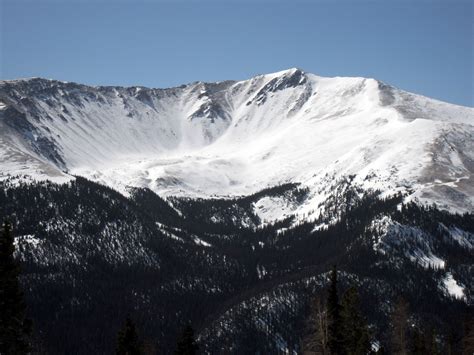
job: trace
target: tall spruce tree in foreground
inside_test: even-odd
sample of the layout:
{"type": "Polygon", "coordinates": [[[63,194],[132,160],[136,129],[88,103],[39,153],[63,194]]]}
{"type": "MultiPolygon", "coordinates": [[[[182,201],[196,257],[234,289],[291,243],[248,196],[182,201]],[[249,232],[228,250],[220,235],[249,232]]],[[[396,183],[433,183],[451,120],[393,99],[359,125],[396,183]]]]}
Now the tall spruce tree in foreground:
{"type": "Polygon", "coordinates": [[[14,241],[11,230],[11,226],[9,222],[5,221],[2,227],[2,232],[0,236],[0,354],[27,354],[30,350],[29,338],[31,331],[31,321],[25,318],[25,311],[26,309],[18,279],[20,271],[19,266],[14,258],[14,241]]]}
{"type": "Polygon", "coordinates": [[[327,312],[326,307],[319,297],[315,297],[311,302],[310,309],[310,314],[307,323],[307,329],[308,333],[302,341],[302,347],[303,353],[314,353],[320,355],[329,355],[330,353],[328,346],[328,329],[327,312]]]}
{"type": "Polygon", "coordinates": [[[411,353],[413,355],[423,355],[427,353],[426,340],[424,335],[419,328],[415,328],[413,334],[413,343],[411,353]]]}
{"type": "Polygon", "coordinates": [[[474,316],[472,315],[467,315],[467,317],[464,322],[464,335],[462,341],[462,350],[463,348],[462,354],[465,355],[470,355],[474,354],[474,316]]]}
{"type": "Polygon", "coordinates": [[[398,355],[404,355],[408,354],[408,343],[407,339],[408,321],[408,303],[404,299],[400,297],[397,301],[393,312],[391,316],[392,328],[392,353],[398,355]]]}
{"type": "Polygon", "coordinates": [[[351,286],[345,293],[342,299],[341,306],[342,340],[343,339],[344,352],[349,355],[366,355],[370,350],[371,345],[370,340],[368,327],[366,321],[360,311],[360,305],[359,296],[356,288],[351,286]]]}
{"type": "Polygon", "coordinates": [[[330,277],[330,284],[328,292],[327,303],[328,334],[328,346],[331,354],[343,354],[342,329],[339,300],[337,286],[337,271],[336,266],[333,266],[330,277]]]}
{"type": "Polygon", "coordinates": [[[141,345],[139,341],[137,332],[134,324],[130,317],[127,317],[123,328],[119,331],[117,343],[117,352],[116,350],[117,355],[141,355],[142,353],[141,345]]]}
{"type": "Polygon", "coordinates": [[[182,333],[177,342],[177,346],[174,355],[192,355],[196,354],[198,350],[198,346],[195,341],[193,328],[188,324],[184,329],[182,333]]]}

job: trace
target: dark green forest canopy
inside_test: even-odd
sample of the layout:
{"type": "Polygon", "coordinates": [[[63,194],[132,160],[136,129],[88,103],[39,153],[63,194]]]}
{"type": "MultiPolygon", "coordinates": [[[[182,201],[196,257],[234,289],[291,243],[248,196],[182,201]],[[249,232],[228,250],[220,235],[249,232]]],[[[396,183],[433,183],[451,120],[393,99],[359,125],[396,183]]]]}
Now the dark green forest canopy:
{"type": "Polygon", "coordinates": [[[450,227],[474,234],[474,218],[472,214],[456,215],[430,207],[402,203],[401,195],[381,200],[374,191],[361,197],[350,189],[328,202],[326,212],[316,220],[296,223],[290,218],[258,228],[240,223],[238,217],[244,216],[258,225],[258,216],[253,213],[252,204],[261,197],[288,194],[303,201],[307,191],[294,184],[282,185],[251,196],[226,200],[163,199],[149,190],[136,189],[127,197],[105,186],[77,177],[75,181],[62,185],[46,183],[11,185],[8,181],[0,182],[0,216],[12,220],[13,231],[18,238],[18,254],[23,270],[21,280],[29,310],[37,331],[44,335],[44,345],[52,354],[76,351],[83,353],[106,352],[114,347],[117,331],[128,314],[132,314],[144,341],[157,343],[157,348],[173,350],[180,330],[190,321],[196,329],[201,349],[211,351],[223,346],[228,348],[245,347],[252,341],[250,334],[257,334],[263,347],[278,343],[281,336],[288,347],[298,348],[304,331],[307,308],[315,294],[322,292],[327,281],[324,276],[333,264],[338,264],[342,289],[355,283],[359,287],[361,309],[374,329],[374,336],[382,342],[389,342],[382,332],[390,317],[390,301],[403,294],[411,305],[415,319],[432,324],[446,333],[452,328],[460,330],[458,319],[470,309],[464,301],[450,298],[440,291],[439,282],[449,270],[465,288],[467,298],[473,293],[472,251],[456,242],[449,234],[450,227]],[[429,235],[432,249],[446,264],[445,269],[428,268],[409,259],[402,244],[388,256],[374,249],[374,244],[381,236],[369,227],[381,216],[386,216],[412,233],[418,229],[429,235]],[[257,317],[265,319],[270,330],[263,332],[255,327],[257,317]],[[316,230],[315,226],[337,218],[337,222],[316,230]],[[269,298],[278,306],[274,309],[261,300],[269,298]],[[218,213],[222,222],[214,223],[210,218],[218,213]],[[233,325],[229,328],[222,328],[223,321],[233,325]],[[214,337],[218,329],[222,336],[214,337]]]}

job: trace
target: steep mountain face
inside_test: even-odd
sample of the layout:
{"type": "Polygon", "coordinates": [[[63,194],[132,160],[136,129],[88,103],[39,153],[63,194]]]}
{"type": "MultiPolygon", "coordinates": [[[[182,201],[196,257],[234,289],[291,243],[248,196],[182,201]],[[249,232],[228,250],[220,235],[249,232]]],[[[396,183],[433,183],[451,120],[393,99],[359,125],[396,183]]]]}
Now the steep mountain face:
{"type": "MultiPolygon", "coordinates": [[[[314,296],[324,297],[328,269],[337,263],[343,289],[355,284],[360,289],[363,308],[378,343],[388,347],[387,328],[394,301],[402,294],[412,305],[411,324],[427,324],[445,334],[463,335],[459,318],[472,310],[474,290],[474,181],[474,110],[407,93],[373,79],[355,78],[324,78],[292,69],[239,82],[197,83],[169,89],[97,87],[40,79],[0,81],[0,219],[9,218],[14,226],[16,254],[22,265],[22,282],[41,350],[47,353],[113,353],[116,332],[129,312],[134,316],[143,339],[164,354],[173,353],[177,333],[189,320],[195,326],[203,353],[300,353],[309,303],[314,296]]],[[[448,340],[440,338],[439,343],[447,349],[448,340]]]]}
{"type": "Polygon", "coordinates": [[[197,196],[201,197],[243,195],[282,183],[293,182],[301,183],[311,189],[311,197],[304,206],[296,206],[292,213],[305,216],[318,210],[317,206],[326,196],[322,191],[330,181],[346,176],[354,176],[356,182],[367,188],[377,188],[389,193],[401,191],[420,201],[459,211],[472,211],[474,207],[474,130],[473,125],[474,109],[452,105],[402,91],[373,79],[357,78],[323,78],[294,69],[260,76],[242,82],[197,83],[169,89],[94,87],[41,79],[32,79],[0,82],[0,158],[3,176],[21,174],[64,181],[71,178],[69,174],[80,175],[115,188],[125,193],[128,186],[146,187],[161,195],[197,196]]]}

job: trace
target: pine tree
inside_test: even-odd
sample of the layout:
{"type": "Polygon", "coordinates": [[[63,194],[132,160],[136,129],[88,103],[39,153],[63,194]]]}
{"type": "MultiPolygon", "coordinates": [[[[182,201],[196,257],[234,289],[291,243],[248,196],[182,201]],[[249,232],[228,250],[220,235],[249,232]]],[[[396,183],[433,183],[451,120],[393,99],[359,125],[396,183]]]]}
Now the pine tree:
{"type": "Polygon", "coordinates": [[[25,318],[25,313],[26,309],[18,280],[20,269],[14,258],[14,240],[11,231],[11,226],[9,222],[4,222],[2,234],[0,240],[0,354],[27,354],[30,350],[29,338],[31,331],[31,321],[25,318]]]}
{"type": "Polygon", "coordinates": [[[451,326],[446,337],[446,355],[453,355],[460,352],[457,348],[458,347],[459,335],[457,331],[451,326]]]}
{"type": "Polygon", "coordinates": [[[426,340],[424,335],[417,327],[414,331],[413,338],[413,349],[411,353],[414,355],[423,355],[427,353],[426,340]]]}
{"type": "Polygon", "coordinates": [[[470,355],[474,354],[474,317],[471,316],[465,320],[464,325],[464,335],[462,339],[462,347],[463,349],[462,354],[465,355],[470,355]]]}
{"type": "Polygon", "coordinates": [[[158,354],[157,347],[156,343],[153,341],[151,340],[147,340],[143,342],[143,354],[146,355],[153,355],[158,354]]]}
{"type": "Polygon", "coordinates": [[[370,340],[368,327],[366,322],[359,309],[360,305],[358,293],[356,287],[350,287],[345,293],[342,299],[341,306],[342,334],[345,353],[351,355],[366,355],[370,350],[370,340]]]}
{"type": "Polygon", "coordinates": [[[425,337],[426,341],[425,340],[426,347],[428,351],[427,352],[431,355],[436,355],[440,354],[440,350],[438,344],[436,340],[437,338],[437,334],[434,328],[430,327],[425,337]]]}
{"type": "Polygon", "coordinates": [[[184,329],[182,333],[177,342],[177,346],[175,351],[175,355],[192,355],[196,354],[198,350],[198,346],[195,341],[194,336],[194,331],[192,327],[188,324],[184,329]]]}
{"type": "Polygon", "coordinates": [[[328,326],[327,311],[325,305],[321,301],[319,297],[316,297],[312,300],[310,316],[308,320],[308,334],[303,341],[303,353],[313,353],[323,355],[329,355],[330,353],[328,346],[328,326]]]}
{"type": "Polygon", "coordinates": [[[116,355],[138,355],[142,354],[142,351],[135,325],[131,319],[128,316],[123,327],[118,334],[117,346],[116,355]]]}
{"type": "Polygon", "coordinates": [[[406,355],[408,352],[407,338],[408,316],[408,304],[403,298],[399,298],[397,302],[394,310],[392,314],[392,353],[399,355],[406,355]]]}
{"type": "Polygon", "coordinates": [[[337,271],[335,265],[331,272],[330,280],[330,284],[328,292],[327,303],[328,329],[328,346],[331,353],[335,355],[343,354],[342,333],[341,324],[340,307],[337,286],[337,271]]]}

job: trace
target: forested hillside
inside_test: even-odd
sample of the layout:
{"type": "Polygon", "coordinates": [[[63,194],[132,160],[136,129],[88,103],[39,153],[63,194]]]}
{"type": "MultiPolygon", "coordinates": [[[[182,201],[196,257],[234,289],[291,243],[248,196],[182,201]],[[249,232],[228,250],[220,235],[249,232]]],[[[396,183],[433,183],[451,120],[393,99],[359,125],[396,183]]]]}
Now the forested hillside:
{"type": "Polygon", "coordinates": [[[399,298],[403,297],[409,305],[410,322],[437,329],[439,349],[446,349],[449,334],[454,333],[459,350],[464,331],[462,319],[472,311],[473,277],[474,216],[470,214],[458,215],[411,203],[405,204],[401,195],[381,198],[376,190],[362,195],[356,186],[346,182],[325,204],[324,212],[312,220],[302,221],[289,216],[274,223],[263,222],[254,207],[264,197],[303,202],[309,192],[296,184],[281,185],[242,198],[222,199],[161,198],[148,189],[131,189],[128,197],[106,187],[77,176],[74,181],[61,185],[45,182],[18,185],[17,178],[0,182],[0,217],[11,221],[15,237],[16,255],[21,265],[21,285],[25,293],[28,315],[33,321],[34,346],[48,353],[113,353],[118,332],[128,315],[134,319],[141,340],[160,353],[172,353],[181,330],[189,323],[194,327],[200,351],[212,353],[227,352],[239,354],[254,352],[302,351],[314,298],[325,298],[331,268],[337,264],[340,294],[354,285],[360,295],[360,309],[368,321],[372,342],[389,350],[391,315],[399,298]]]}

